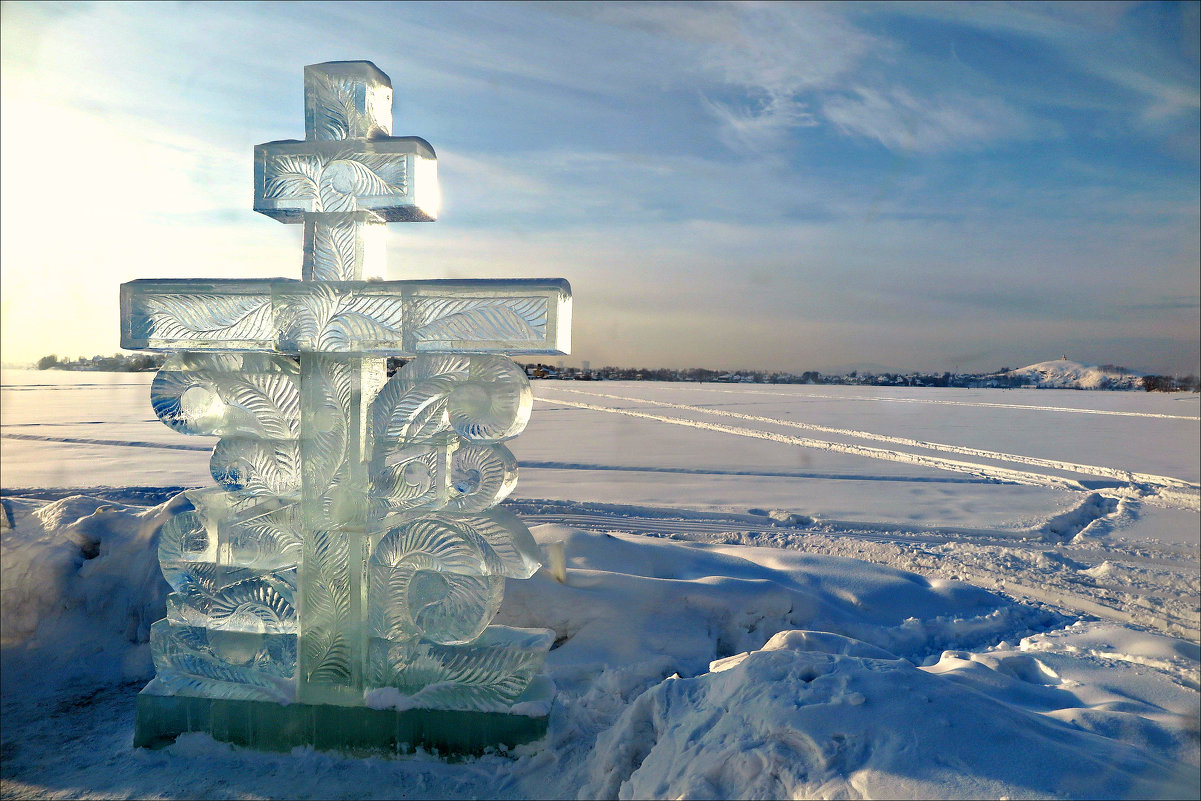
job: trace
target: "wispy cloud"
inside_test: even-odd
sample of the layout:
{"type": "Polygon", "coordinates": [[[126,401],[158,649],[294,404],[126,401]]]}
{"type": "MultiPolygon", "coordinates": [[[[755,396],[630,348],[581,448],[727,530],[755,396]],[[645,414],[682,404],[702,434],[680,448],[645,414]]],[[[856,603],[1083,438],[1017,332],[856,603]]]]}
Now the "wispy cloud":
{"type": "Polygon", "coordinates": [[[733,149],[763,150],[780,146],[790,130],[818,125],[818,120],[810,110],[808,96],[815,91],[840,86],[867,54],[887,50],[890,44],[849,23],[844,17],[815,5],[763,3],[708,3],[688,5],[686,14],[680,8],[661,4],[608,4],[591,9],[596,19],[610,24],[635,28],[659,37],[686,43],[687,60],[682,74],[713,83],[701,92],[704,105],[719,125],[719,136],[733,149]],[[729,87],[744,94],[738,99],[722,99],[729,87]]]}
{"type": "Polygon", "coordinates": [[[768,151],[779,147],[785,140],[786,136],[796,128],[817,126],[819,122],[803,103],[794,97],[772,94],[765,94],[740,107],[701,96],[705,106],[719,124],[719,137],[732,149],[738,151],[749,149],[755,152],[768,151]]]}
{"type": "Polygon", "coordinates": [[[847,133],[873,139],[891,149],[921,152],[931,152],[978,147],[999,139],[1010,139],[1027,135],[1031,125],[1020,113],[1000,99],[955,95],[919,98],[903,87],[884,90],[859,88],[851,94],[831,95],[824,99],[821,110],[827,119],[847,133]]]}
{"type": "Polygon", "coordinates": [[[608,5],[594,11],[596,18],[612,24],[626,25],[691,44],[692,73],[717,84],[701,92],[704,106],[718,125],[718,137],[733,150],[766,153],[784,149],[804,136],[805,130],[828,124],[844,134],[870,140],[897,151],[930,152],[976,148],[1000,140],[1024,137],[1034,128],[1024,113],[997,97],[931,84],[926,76],[910,74],[899,68],[907,56],[903,42],[857,25],[855,15],[837,7],[794,4],[733,3],[692,6],[685,15],[667,5],[608,5]]]}

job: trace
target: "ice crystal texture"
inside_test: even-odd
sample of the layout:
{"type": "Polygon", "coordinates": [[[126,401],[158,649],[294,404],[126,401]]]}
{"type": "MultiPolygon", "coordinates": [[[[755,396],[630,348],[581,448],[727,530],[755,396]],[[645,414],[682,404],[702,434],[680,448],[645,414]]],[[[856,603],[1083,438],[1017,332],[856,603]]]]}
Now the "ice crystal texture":
{"type": "Polygon", "coordinates": [[[304,225],[302,280],[140,280],[122,285],[122,345],[131,349],[174,351],[152,384],[152,406],[163,423],[182,433],[217,436],[209,468],[217,487],[187,492],[192,507],[163,526],[158,558],[174,591],[151,636],[159,691],[208,697],[359,706],[374,691],[385,690],[414,707],[504,712],[515,703],[533,680],[552,641],[551,632],[490,625],[499,607],[506,578],[527,579],[540,566],[535,542],[521,520],[497,506],[517,482],[517,462],[503,442],[522,433],[533,401],[527,378],[507,354],[568,352],[571,292],[564,280],[364,281],[383,270],[381,234],[387,221],[433,221],[438,207],[436,156],[424,139],[391,137],[391,83],[370,62],[335,62],[305,67],[306,141],[270,142],[255,148],[255,209],[275,219],[304,225]],[[385,356],[410,359],[390,379],[385,356]]]}

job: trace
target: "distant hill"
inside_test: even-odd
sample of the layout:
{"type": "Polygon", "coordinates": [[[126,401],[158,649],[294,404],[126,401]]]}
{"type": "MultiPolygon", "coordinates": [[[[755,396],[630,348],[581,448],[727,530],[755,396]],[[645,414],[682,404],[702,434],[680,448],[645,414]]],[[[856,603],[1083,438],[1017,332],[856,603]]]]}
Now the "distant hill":
{"type": "Polygon", "coordinates": [[[1142,374],[1123,368],[1110,365],[1099,366],[1082,364],[1074,361],[1062,359],[1038,363],[999,374],[1013,382],[1045,388],[1072,389],[1140,389],[1142,374]]]}

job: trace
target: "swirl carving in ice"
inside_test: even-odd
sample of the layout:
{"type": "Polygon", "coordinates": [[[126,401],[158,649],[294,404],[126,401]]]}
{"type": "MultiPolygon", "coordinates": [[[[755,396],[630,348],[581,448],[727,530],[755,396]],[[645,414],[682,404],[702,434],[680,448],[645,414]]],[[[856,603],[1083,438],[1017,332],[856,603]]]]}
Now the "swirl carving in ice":
{"type": "Polygon", "coordinates": [[[391,531],[381,539],[371,558],[371,579],[370,619],[372,635],[398,641],[418,638],[441,644],[464,644],[477,638],[492,620],[499,607],[504,587],[504,577],[485,571],[485,544],[469,536],[450,521],[431,517],[419,519],[391,531]]]}

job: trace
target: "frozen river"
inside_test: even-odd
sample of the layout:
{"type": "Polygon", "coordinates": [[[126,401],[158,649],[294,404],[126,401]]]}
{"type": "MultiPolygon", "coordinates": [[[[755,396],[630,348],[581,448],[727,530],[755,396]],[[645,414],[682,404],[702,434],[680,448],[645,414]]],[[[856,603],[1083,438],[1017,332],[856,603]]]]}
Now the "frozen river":
{"type": "MultiPolygon", "coordinates": [[[[534,381],[537,400],[530,426],[511,446],[522,466],[516,498],[634,504],[739,513],[751,508],[784,508],[821,519],[941,526],[1020,528],[1033,526],[1073,506],[1082,490],[1135,494],[1159,508],[1196,510],[1200,465],[1197,394],[1047,390],[973,390],[784,385],[534,381]]],[[[207,486],[207,457],[215,440],[180,435],[155,420],[147,399],[152,374],[5,370],[2,393],[3,487],[7,489],[112,486],[207,486]]],[[[1162,536],[1181,536],[1180,526],[1168,525],[1162,536]]]]}

